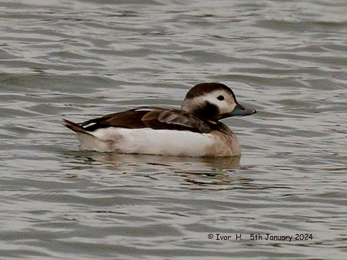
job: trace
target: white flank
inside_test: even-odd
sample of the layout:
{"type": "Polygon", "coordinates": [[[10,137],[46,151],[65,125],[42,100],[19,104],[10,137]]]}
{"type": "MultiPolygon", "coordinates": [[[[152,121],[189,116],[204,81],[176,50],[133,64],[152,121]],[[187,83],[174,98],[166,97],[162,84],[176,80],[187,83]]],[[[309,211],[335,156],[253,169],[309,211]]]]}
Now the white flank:
{"type": "Polygon", "coordinates": [[[163,130],[141,129],[128,129],[111,127],[107,128],[98,129],[94,132],[90,132],[92,135],[77,133],[81,143],[80,148],[83,150],[91,150],[103,152],[133,153],[158,155],[181,156],[206,156],[206,153],[209,147],[213,146],[215,139],[211,134],[204,134],[185,131],[163,130]]]}

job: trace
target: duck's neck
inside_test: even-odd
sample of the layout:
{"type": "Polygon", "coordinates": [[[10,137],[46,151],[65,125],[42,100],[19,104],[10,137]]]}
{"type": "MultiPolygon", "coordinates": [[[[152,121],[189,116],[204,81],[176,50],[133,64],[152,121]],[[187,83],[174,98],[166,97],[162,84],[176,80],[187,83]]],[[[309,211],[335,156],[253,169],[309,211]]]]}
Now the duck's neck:
{"type": "Polygon", "coordinates": [[[205,121],[213,125],[214,125],[218,124],[219,116],[219,108],[214,105],[207,102],[202,105],[193,107],[193,108],[188,106],[182,105],[182,109],[205,121]]]}

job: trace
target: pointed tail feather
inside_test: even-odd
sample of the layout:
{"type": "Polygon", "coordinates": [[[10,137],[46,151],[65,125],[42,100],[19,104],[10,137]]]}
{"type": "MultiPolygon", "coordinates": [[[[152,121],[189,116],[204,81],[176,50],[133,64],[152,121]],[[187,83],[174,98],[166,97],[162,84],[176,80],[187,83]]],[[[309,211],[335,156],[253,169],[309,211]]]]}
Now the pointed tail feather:
{"type": "Polygon", "coordinates": [[[71,121],[64,119],[62,120],[64,121],[63,125],[75,132],[77,133],[81,133],[91,135],[93,134],[91,134],[82,127],[79,125],[71,121]]]}
{"type": "Polygon", "coordinates": [[[77,133],[77,136],[80,142],[80,149],[83,150],[95,151],[106,152],[110,152],[114,150],[113,146],[113,142],[112,142],[105,140],[104,141],[99,139],[90,132],[87,131],[81,126],[80,125],[65,119],[63,119],[64,123],[63,124],[68,128],[77,133]]]}

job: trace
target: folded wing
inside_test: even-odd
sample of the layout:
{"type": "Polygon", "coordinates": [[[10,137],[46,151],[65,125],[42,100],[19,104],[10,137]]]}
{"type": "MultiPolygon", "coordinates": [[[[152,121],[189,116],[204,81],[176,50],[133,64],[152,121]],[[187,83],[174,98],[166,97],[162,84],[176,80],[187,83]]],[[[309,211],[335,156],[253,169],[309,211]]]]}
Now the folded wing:
{"type": "Polygon", "coordinates": [[[118,113],[108,115],[98,118],[90,120],[80,124],[86,131],[93,131],[99,128],[112,127],[119,127],[132,129],[145,128],[149,128],[157,130],[164,129],[205,133],[210,133],[212,130],[210,124],[187,112],[177,109],[166,109],[154,107],[142,107],[118,113]]]}

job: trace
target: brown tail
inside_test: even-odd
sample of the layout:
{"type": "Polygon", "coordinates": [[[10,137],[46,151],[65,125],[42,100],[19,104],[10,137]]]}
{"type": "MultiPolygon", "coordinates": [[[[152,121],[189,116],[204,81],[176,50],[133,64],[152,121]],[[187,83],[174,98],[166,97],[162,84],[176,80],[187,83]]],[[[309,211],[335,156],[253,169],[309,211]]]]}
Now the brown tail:
{"type": "Polygon", "coordinates": [[[64,121],[63,125],[75,132],[78,133],[82,133],[86,134],[91,135],[89,132],[84,129],[79,125],[71,121],[64,119],[62,120],[64,121]]]}

